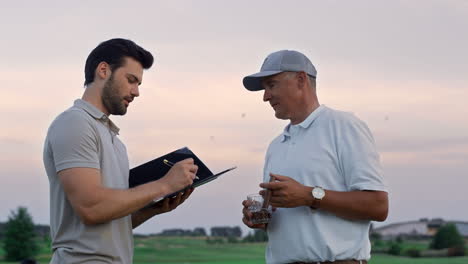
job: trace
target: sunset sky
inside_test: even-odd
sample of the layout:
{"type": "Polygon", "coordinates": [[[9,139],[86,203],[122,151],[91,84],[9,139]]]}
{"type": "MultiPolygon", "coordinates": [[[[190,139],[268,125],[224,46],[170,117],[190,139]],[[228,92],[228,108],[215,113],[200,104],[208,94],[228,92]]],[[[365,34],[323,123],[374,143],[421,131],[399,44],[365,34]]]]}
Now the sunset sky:
{"type": "Polygon", "coordinates": [[[188,146],[215,172],[236,165],[238,169],[195,191],[189,200],[174,212],[154,218],[138,228],[136,233],[155,233],[168,228],[185,228],[241,225],[241,203],[247,194],[258,192],[265,151],[271,140],[281,132],[287,121],[276,119],[270,106],[262,101],[262,92],[247,92],[241,84],[244,76],[258,71],[264,58],[270,53],[282,49],[295,49],[307,55],[318,69],[317,88],[320,103],[336,109],[353,112],[368,124],[376,140],[390,194],[390,213],[386,223],[418,219],[424,217],[468,221],[467,203],[468,165],[468,0],[360,1],[212,1],[15,1],[2,1],[0,12],[0,80],[2,92],[0,126],[0,222],[6,221],[11,209],[26,205],[37,223],[49,224],[49,187],[42,161],[42,148],[47,128],[54,118],[82,95],[84,78],[83,67],[89,52],[102,41],[116,37],[130,38],[155,55],[155,66],[144,73],[139,97],[131,104],[127,116],[110,118],[121,128],[120,137],[126,144],[132,167],[181,147],[188,146]]]}

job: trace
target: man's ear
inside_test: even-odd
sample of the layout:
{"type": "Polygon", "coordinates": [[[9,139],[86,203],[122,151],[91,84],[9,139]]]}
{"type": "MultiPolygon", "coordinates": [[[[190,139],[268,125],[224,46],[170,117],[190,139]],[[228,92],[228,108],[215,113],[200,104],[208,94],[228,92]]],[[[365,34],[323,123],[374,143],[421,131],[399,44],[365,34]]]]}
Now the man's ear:
{"type": "Polygon", "coordinates": [[[103,80],[107,79],[111,74],[111,71],[110,66],[108,63],[104,62],[100,62],[96,68],[95,74],[95,78],[96,77],[103,80]]]}
{"type": "Polygon", "coordinates": [[[306,86],[307,78],[307,74],[304,72],[298,72],[296,75],[298,87],[302,89],[306,86]]]}

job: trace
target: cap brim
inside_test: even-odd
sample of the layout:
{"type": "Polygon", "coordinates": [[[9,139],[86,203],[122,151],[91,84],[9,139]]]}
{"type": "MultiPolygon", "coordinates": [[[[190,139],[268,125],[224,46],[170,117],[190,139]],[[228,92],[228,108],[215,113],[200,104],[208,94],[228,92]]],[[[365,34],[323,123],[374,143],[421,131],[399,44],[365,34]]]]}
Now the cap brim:
{"type": "Polygon", "coordinates": [[[261,83],[263,78],[266,77],[274,75],[283,72],[281,71],[263,71],[244,77],[243,80],[243,84],[246,89],[250,91],[257,91],[265,89],[263,88],[261,83]]]}

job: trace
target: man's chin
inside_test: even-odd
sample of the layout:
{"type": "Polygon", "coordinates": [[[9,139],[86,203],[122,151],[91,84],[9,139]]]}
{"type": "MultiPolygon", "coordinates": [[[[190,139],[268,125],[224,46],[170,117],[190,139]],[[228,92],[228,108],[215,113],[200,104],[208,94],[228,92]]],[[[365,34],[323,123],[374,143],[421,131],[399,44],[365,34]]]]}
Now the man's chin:
{"type": "Polygon", "coordinates": [[[121,112],[120,111],[118,115],[122,116],[126,114],[127,112],[126,108],[125,110],[121,112]]]}
{"type": "Polygon", "coordinates": [[[114,115],[118,115],[122,116],[126,114],[127,112],[127,107],[124,106],[124,107],[114,111],[114,112],[110,114],[114,115]]]}
{"type": "Polygon", "coordinates": [[[279,112],[275,112],[275,117],[278,119],[285,120],[289,119],[287,116],[279,112]]]}

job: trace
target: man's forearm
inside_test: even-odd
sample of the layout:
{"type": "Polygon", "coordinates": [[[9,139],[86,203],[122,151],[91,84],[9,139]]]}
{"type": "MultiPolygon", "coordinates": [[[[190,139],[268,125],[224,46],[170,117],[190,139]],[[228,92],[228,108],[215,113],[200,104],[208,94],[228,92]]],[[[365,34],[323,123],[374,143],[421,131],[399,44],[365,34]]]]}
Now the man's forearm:
{"type": "Polygon", "coordinates": [[[81,208],[77,208],[85,224],[97,224],[106,222],[126,216],[139,210],[153,200],[154,198],[163,196],[169,193],[165,187],[155,182],[151,182],[128,190],[121,190],[105,188],[104,187],[96,188],[93,193],[90,193],[89,202],[79,203],[82,204],[81,208]]]}
{"type": "Polygon", "coordinates": [[[149,208],[144,208],[146,209],[141,209],[133,213],[132,213],[131,217],[132,221],[132,227],[133,229],[137,227],[155,215],[155,213],[147,209],[149,208]]]}
{"type": "MultiPolygon", "coordinates": [[[[388,193],[381,191],[358,191],[342,192],[327,190],[325,190],[326,195],[320,203],[320,210],[326,210],[340,217],[352,220],[363,220],[384,221],[388,214],[388,193]]],[[[309,194],[306,199],[307,205],[312,206],[314,198],[309,194]]],[[[306,192],[310,193],[313,187],[307,187],[306,192]]]]}

